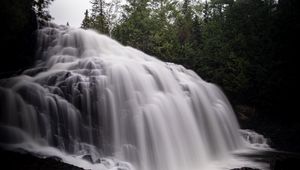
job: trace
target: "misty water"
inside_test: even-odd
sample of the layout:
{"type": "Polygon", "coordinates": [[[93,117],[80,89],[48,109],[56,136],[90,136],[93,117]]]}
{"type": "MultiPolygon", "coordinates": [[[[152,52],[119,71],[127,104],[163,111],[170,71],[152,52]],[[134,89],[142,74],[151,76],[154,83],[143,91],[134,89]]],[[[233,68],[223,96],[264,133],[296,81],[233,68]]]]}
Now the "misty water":
{"type": "Polygon", "coordinates": [[[50,24],[49,26],[39,30],[37,57],[36,65],[32,68],[24,71],[22,75],[0,80],[1,109],[0,127],[1,137],[0,142],[3,147],[14,149],[22,148],[30,152],[46,156],[59,156],[63,161],[83,168],[105,170],[112,169],[133,170],[218,170],[246,166],[268,169],[268,166],[237,156],[239,152],[249,153],[256,152],[269,148],[264,137],[252,131],[240,130],[237,120],[229,102],[221,90],[215,85],[202,80],[196,73],[179,65],[163,62],[136,49],[124,46],[110,38],[92,31],[72,28],[50,24]],[[88,156],[91,160],[82,159],[88,156]]]}

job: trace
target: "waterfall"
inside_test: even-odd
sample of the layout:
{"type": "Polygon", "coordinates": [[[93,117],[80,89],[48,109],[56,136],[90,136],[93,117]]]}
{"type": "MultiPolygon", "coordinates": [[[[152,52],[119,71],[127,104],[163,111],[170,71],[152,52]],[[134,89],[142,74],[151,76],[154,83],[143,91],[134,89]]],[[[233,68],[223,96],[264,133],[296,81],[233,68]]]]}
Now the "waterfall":
{"type": "Polygon", "coordinates": [[[195,73],[179,65],[163,62],[136,49],[124,46],[104,35],[92,31],[59,26],[51,25],[39,30],[38,42],[37,59],[35,67],[24,71],[22,75],[0,81],[1,108],[0,113],[0,125],[1,137],[0,141],[2,145],[16,146],[30,150],[39,145],[39,150],[45,150],[51,155],[54,151],[50,152],[48,148],[70,155],[80,157],[90,155],[93,163],[99,163],[103,169],[109,169],[115,166],[121,166],[125,169],[146,170],[207,170],[212,162],[228,159],[233,151],[244,148],[246,144],[239,132],[239,127],[233,111],[228,101],[220,89],[215,85],[204,81],[195,73]],[[119,162],[114,165],[110,161],[119,162]]]}

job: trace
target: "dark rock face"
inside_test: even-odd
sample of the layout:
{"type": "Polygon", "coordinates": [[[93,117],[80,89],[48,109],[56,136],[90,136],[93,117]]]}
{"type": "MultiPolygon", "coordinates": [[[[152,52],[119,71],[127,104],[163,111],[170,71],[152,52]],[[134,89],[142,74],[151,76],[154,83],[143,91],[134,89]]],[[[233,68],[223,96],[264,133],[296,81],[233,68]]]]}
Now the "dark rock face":
{"type": "Polygon", "coordinates": [[[271,162],[270,169],[273,170],[296,170],[300,169],[300,158],[280,158],[282,159],[277,159],[271,162]]]}
{"type": "Polygon", "coordinates": [[[18,152],[8,151],[0,149],[0,153],[1,167],[5,169],[4,167],[6,167],[6,169],[15,170],[84,170],[84,169],[68,164],[61,162],[61,159],[56,157],[43,158],[39,158],[30,154],[26,152],[21,153],[18,152]]]}
{"type": "Polygon", "coordinates": [[[0,72],[0,78],[8,77],[19,74],[25,69],[34,64],[35,58],[36,35],[35,33],[37,29],[38,24],[37,23],[36,15],[32,7],[32,0],[15,0],[13,1],[0,1],[0,9],[1,25],[0,30],[2,34],[0,38],[1,45],[0,48],[1,53],[0,72]]]}

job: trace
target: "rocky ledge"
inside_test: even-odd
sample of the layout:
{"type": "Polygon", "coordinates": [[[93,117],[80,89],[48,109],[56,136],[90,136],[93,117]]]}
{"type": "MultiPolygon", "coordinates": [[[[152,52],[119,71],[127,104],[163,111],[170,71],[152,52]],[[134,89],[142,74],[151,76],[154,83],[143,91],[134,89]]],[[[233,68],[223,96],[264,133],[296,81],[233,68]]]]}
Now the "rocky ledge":
{"type": "Polygon", "coordinates": [[[56,157],[41,158],[26,152],[20,152],[8,151],[0,149],[0,153],[1,167],[5,169],[14,170],[84,170],[84,169],[68,164],[61,162],[61,159],[56,157]]]}

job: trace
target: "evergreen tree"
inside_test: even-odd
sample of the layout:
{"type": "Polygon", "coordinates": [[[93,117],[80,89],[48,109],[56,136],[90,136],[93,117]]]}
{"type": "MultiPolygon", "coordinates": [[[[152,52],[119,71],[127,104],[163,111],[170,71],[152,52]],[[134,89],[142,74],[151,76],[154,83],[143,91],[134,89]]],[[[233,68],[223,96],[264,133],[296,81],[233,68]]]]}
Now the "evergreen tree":
{"type": "Polygon", "coordinates": [[[178,54],[178,56],[175,61],[176,62],[180,63],[186,67],[191,68],[189,62],[190,64],[192,54],[193,52],[192,51],[190,39],[191,35],[192,21],[193,13],[192,13],[190,0],[184,0],[184,1],[180,9],[180,13],[177,16],[175,22],[176,31],[177,35],[177,40],[179,45],[177,49],[175,49],[178,54]]]}
{"type": "Polygon", "coordinates": [[[91,14],[91,28],[96,30],[100,32],[100,33],[107,34],[109,33],[108,21],[107,20],[104,10],[106,3],[105,4],[104,0],[95,0],[91,1],[92,5],[91,14]]]}
{"type": "Polygon", "coordinates": [[[122,11],[121,4],[121,0],[112,0],[111,2],[107,3],[105,10],[106,17],[107,19],[109,30],[109,36],[112,37],[112,32],[115,27],[116,27],[119,22],[121,18],[121,9],[122,11]]]}
{"type": "Polygon", "coordinates": [[[126,14],[123,19],[121,24],[114,29],[113,33],[116,38],[123,43],[123,44],[132,46],[142,50],[150,54],[152,54],[152,49],[150,41],[150,37],[152,37],[151,32],[152,28],[156,25],[154,24],[150,17],[150,11],[148,7],[148,4],[149,0],[131,0],[133,1],[129,1],[129,4],[125,6],[125,10],[126,14]]]}
{"type": "Polygon", "coordinates": [[[88,10],[86,10],[84,14],[84,18],[81,25],[81,28],[86,29],[92,28],[91,27],[91,18],[90,18],[88,10]]]}

